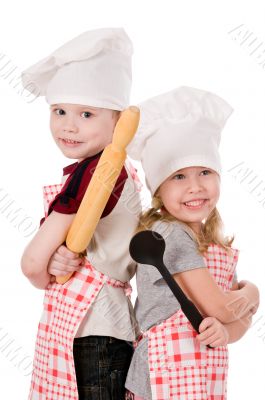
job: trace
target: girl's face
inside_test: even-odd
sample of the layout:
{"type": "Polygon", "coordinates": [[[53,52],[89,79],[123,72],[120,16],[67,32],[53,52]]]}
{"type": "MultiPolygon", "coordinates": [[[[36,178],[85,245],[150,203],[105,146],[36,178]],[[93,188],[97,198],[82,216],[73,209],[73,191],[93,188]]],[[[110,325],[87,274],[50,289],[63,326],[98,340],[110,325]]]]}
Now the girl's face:
{"type": "Polygon", "coordinates": [[[51,106],[50,111],[50,127],[54,140],[64,155],[68,158],[82,160],[98,153],[104,149],[107,145],[111,143],[114,129],[119,116],[118,112],[109,109],[89,107],[84,105],[68,104],[56,104],[51,106]]]}
{"type": "Polygon", "coordinates": [[[203,220],[207,217],[215,207],[219,198],[220,192],[220,177],[216,172],[208,168],[200,167],[188,167],[177,171],[162,183],[159,189],[158,194],[161,198],[164,206],[169,213],[176,218],[181,221],[188,223],[191,228],[196,232],[200,232],[201,224],[203,220]]]}

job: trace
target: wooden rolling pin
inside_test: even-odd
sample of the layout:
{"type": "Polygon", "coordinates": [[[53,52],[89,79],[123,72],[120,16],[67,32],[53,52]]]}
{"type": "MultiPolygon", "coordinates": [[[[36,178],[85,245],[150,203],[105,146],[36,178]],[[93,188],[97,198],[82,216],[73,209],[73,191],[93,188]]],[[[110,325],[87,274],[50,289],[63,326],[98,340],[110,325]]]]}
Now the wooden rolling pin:
{"type": "MultiPolygon", "coordinates": [[[[112,143],[105,148],[100,158],[82,201],[71,226],[67,235],[66,241],[66,245],[69,250],[78,253],[82,253],[87,247],[91,239],[110,196],[114,188],[123,166],[127,155],[125,149],[132,139],[137,130],[140,116],[140,112],[138,108],[134,106],[130,106],[129,108],[123,111],[115,127],[113,137],[112,143]]],[[[65,276],[55,278],[57,282],[63,284],[70,279],[72,273],[65,276]]]]}

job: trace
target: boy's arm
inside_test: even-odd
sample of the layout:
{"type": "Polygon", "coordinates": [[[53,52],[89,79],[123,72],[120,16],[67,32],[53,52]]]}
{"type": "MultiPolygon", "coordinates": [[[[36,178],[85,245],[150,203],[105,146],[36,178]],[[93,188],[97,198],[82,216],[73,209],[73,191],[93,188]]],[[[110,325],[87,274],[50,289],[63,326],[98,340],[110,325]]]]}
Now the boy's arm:
{"type": "MultiPolygon", "coordinates": [[[[34,286],[41,289],[45,289],[49,282],[52,276],[47,271],[47,269],[50,259],[59,246],[64,243],[68,232],[76,214],[78,208],[86,191],[87,187],[90,182],[93,169],[97,166],[98,158],[89,163],[89,166],[83,173],[82,179],[75,198],[76,202],[72,204],[71,209],[68,204],[65,211],[58,198],[57,200],[56,206],[59,212],[53,211],[50,214],[43,223],[35,236],[26,248],[22,257],[21,264],[22,270],[24,274],[31,282],[34,286]],[[69,211],[73,213],[68,214],[69,211]]],[[[111,213],[120,197],[127,178],[127,173],[125,167],[123,167],[109,200],[102,215],[104,217],[111,213]]]]}
{"type": "Polygon", "coordinates": [[[47,271],[47,267],[51,257],[59,246],[65,241],[68,231],[74,218],[75,214],[63,214],[53,211],[52,211],[24,251],[21,262],[21,267],[24,274],[36,288],[45,289],[51,279],[51,275],[47,271]]]}

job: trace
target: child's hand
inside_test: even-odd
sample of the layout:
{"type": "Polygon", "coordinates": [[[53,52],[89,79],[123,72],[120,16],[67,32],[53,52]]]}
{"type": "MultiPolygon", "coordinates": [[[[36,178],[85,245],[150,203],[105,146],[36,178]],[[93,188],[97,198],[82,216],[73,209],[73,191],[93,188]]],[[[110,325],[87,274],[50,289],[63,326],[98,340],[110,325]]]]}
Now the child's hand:
{"type": "Polygon", "coordinates": [[[250,315],[250,316],[254,315],[257,311],[259,307],[260,301],[259,290],[257,286],[251,282],[246,280],[243,280],[238,283],[238,285],[239,289],[246,288],[248,288],[249,292],[249,296],[248,299],[251,299],[251,303],[250,305],[251,307],[249,311],[250,315]]]}
{"type": "Polygon", "coordinates": [[[228,344],[229,336],[227,329],[225,327],[220,321],[213,317],[206,317],[201,323],[199,327],[199,330],[200,334],[196,337],[200,342],[200,343],[205,345],[209,345],[212,347],[224,346],[228,344]]]}
{"type": "Polygon", "coordinates": [[[50,259],[48,266],[48,273],[55,276],[64,276],[74,272],[80,269],[85,263],[85,259],[78,254],[68,250],[66,246],[61,245],[56,251],[50,259]]]}

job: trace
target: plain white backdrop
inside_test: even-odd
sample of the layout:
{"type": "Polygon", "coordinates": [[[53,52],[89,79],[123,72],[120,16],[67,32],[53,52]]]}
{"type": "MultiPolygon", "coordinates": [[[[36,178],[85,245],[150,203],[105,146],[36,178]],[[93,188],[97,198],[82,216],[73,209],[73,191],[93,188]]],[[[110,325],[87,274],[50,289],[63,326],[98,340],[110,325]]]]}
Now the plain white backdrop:
{"type": "Polygon", "coordinates": [[[0,125],[1,129],[0,160],[0,231],[1,265],[0,296],[0,398],[5,400],[26,399],[28,394],[32,359],[38,322],[42,309],[43,291],[33,288],[20,271],[20,259],[23,249],[34,233],[43,214],[42,203],[42,185],[60,182],[62,167],[71,163],[62,156],[52,141],[49,129],[49,117],[48,106],[42,97],[34,101],[23,92],[19,78],[21,71],[47,55],[68,40],[87,30],[102,27],[124,27],[134,43],[132,104],[181,85],[188,85],[215,92],[226,99],[233,107],[234,111],[223,133],[221,149],[223,164],[222,189],[219,207],[227,233],[236,235],[235,244],[241,251],[237,270],[239,280],[246,279],[256,282],[261,292],[261,304],[250,329],[242,340],[230,346],[230,361],[228,398],[233,400],[264,399],[265,349],[265,306],[264,302],[265,278],[264,241],[265,209],[265,49],[264,3],[255,1],[161,1],[89,1],[78,0],[74,2],[56,1],[37,2],[29,0],[2,3],[0,31],[0,125]]]}

